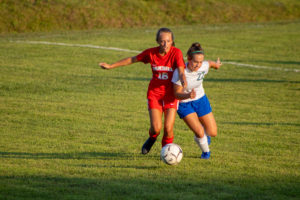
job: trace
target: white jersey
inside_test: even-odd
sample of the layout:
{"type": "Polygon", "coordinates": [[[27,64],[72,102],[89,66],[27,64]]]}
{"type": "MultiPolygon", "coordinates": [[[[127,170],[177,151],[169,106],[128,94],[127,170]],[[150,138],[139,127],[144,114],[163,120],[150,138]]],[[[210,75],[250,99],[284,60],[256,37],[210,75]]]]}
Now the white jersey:
{"type": "MultiPolygon", "coordinates": [[[[192,91],[193,88],[196,93],[196,97],[193,99],[188,98],[190,99],[181,100],[180,102],[186,102],[193,101],[199,99],[205,95],[205,92],[202,83],[205,75],[208,73],[209,69],[209,62],[204,60],[200,68],[196,71],[191,71],[187,66],[185,69],[185,74],[187,82],[187,88],[183,91],[187,93],[188,93],[192,91]]],[[[172,82],[178,85],[181,85],[181,83],[179,79],[178,69],[177,68],[174,72],[172,80],[172,82]]]]}

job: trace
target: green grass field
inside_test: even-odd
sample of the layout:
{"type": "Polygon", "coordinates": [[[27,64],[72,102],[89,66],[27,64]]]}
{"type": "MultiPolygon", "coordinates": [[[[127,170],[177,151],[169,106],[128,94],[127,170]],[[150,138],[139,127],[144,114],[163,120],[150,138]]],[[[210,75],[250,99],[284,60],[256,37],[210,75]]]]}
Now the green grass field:
{"type": "Polygon", "coordinates": [[[140,154],[141,147],[148,136],[149,121],[147,109],[146,92],[151,75],[150,66],[140,63],[112,70],[101,70],[98,66],[99,61],[112,62],[124,57],[137,55],[136,53],[92,48],[26,43],[26,41],[42,41],[72,44],[86,44],[127,49],[139,51],[155,46],[155,35],[158,28],[118,29],[108,29],[89,31],[13,34],[1,34],[0,40],[0,199],[271,199],[300,199],[300,73],[294,70],[300,70],[300,21],[276,23],[211,25],[170,27],[175,33],[176,45],[185,53],[191,43],[197,41],[201,43],[206,53],[206,59],[214,60],[219,56],[224,63],[218,71],[211,70],[204,81],[204,86],[211,103],[218,126],[218,136],[212,140],[211,149],[212,155],[210,160],[200,160],[201,152],[194,142],[192,133],[180,119],[176,117],[174,142],[182,147],[184,154],[182,162],[176,166],[169,166],[162,163],[159,157],[161,142],[157,142],[149,154],[145,156],[140,154]],[[268,69],[238,66],[227,62],[232,62],[270,67],[268,69]]]}

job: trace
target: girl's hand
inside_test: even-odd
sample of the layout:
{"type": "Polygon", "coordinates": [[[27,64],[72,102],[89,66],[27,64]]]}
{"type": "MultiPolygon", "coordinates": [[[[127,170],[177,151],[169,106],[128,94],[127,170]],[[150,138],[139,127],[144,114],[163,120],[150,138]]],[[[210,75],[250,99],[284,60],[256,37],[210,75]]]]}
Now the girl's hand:
{"type": "Polygon", "coordinates": [[[99,66],[103,69],[110,69],[111,67],[112,66],[106,63],[99,63],[99,66]]]}
{"type": "Polygon", "coordinates": [[[190,98],[193,99],[196,97],[196,93],[193,88],[192,90],[189,94],[190,98]]]}
{"type": "Polygon", "coordinates": [[[222,64],[220,61],[220,60],[219,56],[215,65],[215,69],[219,69],[222,64]]]}

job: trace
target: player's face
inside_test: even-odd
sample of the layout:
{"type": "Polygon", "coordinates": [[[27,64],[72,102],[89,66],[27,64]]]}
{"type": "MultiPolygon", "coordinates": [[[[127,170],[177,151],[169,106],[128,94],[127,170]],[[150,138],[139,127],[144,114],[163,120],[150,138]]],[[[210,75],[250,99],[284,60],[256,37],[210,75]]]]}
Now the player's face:
{"type": "Polygon", "coordinates": [[[201,66],[204,59],[204,55],[202,54],[194,54],[192,59],[190,60],[189,61],[188,67],[191,71],[195,71],[199,69],[201,66]]]}
{"type": "Polygon", "coordinates": [[[170,49],[173,43],[172,37],[171,33],[167,32],[163,32],[159,34],[161,35],[160,36],[158,42],[158,43],[160,46],[160,52],[165,53],[167,53],[170,49]]]}

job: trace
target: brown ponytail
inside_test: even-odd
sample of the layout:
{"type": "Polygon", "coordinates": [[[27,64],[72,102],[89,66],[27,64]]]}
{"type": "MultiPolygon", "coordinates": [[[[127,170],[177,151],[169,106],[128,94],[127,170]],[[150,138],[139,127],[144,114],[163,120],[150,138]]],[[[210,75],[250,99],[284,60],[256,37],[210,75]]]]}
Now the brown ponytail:
{"type": "Polygon", "coordinates": [[[195,43],[194,42],[188,50],[187,53],[188,60],[191,60],[192,59],[194,54],[203,54],[204,56],[204,52],[202,48],[200,43],[196,42],[195,43]]]}

